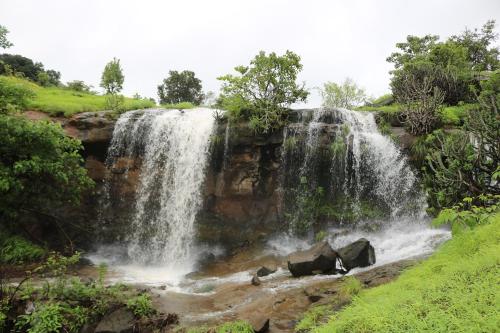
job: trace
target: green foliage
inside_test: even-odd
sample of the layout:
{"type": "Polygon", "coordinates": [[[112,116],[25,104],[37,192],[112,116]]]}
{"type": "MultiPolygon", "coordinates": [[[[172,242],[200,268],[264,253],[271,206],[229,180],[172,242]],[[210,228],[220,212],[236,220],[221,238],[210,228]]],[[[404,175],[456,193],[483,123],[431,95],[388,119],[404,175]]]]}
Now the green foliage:
{"type": "Polygon", "coordinates": [[[60,72],[53,70],[45,70],[43,64],[38,62],[34,62],[30,59],[20,55],[0,54],[0,75],[13,75],[21,78],[25,78],[44,86],[56,86],[60,85],[60,79],[61,75],[60,72]]]}
{"type": "Polygon", "coordinates": [[[328,237],[328,233],[325,231],[323,230],[316,233],[315,238],[315,242],[320,242],[324,240],[328,237]]]}
{"type": "Polygon", "coordinates": [[[400,51],[391,54],[387,61],[392,62],[395,67],[391,81],[392,91],[397,101],[401,99],[404,92],[408,76],[412,76],[417,84],[421,84],[426,78],[432,89],[437,88],[443,93],[444,103],[451,106],[456,105],[460,102],[472,102],[474,97],[468,86],[478,86],[479,73],[486,70],[491,71],[497,70],[500,65],[498,48],[493,46],[497,36],[494,31],[495,21],[489,21],[483,27],[480,33],[476,30],[466,30],[460,35],[454,36],[440,43],[438,36],[427,35],[423,37],[408,36],[406,42],[395,44],[400,51]]]}
{"type": "Polygon", "coordinates": [[[319,306],[315,306],[310,309],[305,313],[303,317],[295,327],[295,332],[302,333],[309,332],[319,325],[326,323],[327,318],[334,313],[332,306],[328,305],[321,305],[319,306]]]}
{"type": "Polygon", "coordinates": [[[0,235],[0,264],[20,264],[32,262],[39,260],[45,255],[46,251],[42,248],[34,244],[19,236],[14,236],[1,232],[0,235]]]}
{"type": "Polygon", "coordinates": [[[250,62],[250,66],[239,66],[234,69],[238,72],[237,76],[228,74],[217,79],[223,81],[222,92],[218,103],[220,107],[228,111],[230,116],[235,119],[250,120],[250,125],[256,132],[267,133],[277,130],[283,127],[287,119],[287,110],[291,104],[307,100],[308,93],[303,86],[299,86],[296,81],[298,73],[302,70],[299,56],[289,50],[282,57],[273,52],[267,55],[263,50],[250,62]]]}
{"type": "Polygon", "coordinates": [[[344,279],[339,293],[339,297],[341,302],[346,302],[350,301],[353,297],[359,294],[362,288],[362,283],[356,278],[352,276],[349,276],[344,279]]]}
{"type": "Polygon", "coordinates": [[[124,104],[124,96],[117,94],[106,94],[105,97],[106,109],[115,111],[116,112],[121,113],[125,111],[124,104]]]}
{"type": "Polygon", "coordinates": [[[9,80],[8,78],[0,76],[0,114],[4,114],[24,109],[28,104],[30,100],[35,96],[33,90],[28,87],[13,80],[9,80]]]}
{"type": "MultiPolygon", "coordinates": [[[[57,87],[42,87],[26,80],[14,77],[0,76],[0,82],[5,81],[7,84],[32,91],[34,94],[27,101],[18,107],[21,109],[25,109],[41,111],[54,116],[64,116],[68,117],[74,114],[84,112],[99,111],[109,109],[106,104],[106,96],[101,96],[90,93],[57,87]]],[[[124,98],[123,110],[133,110],[151,108],[155,106],[154,102],[147,99],[140,99],[124,98]]],[[[13,101],[19,101],[19,98],[13,98],[13,101]]]]}
{"type": "Polygon", "coordinates": [[[441,109],[441,120],[444,124],[453,125],[459,125],[463,124],[464,120],[470,112],[478,109],[478,105],[470,103],[468,104],[464,103],[460,103],[455,106],[448,106],[441,109]]]}
{"type": "Polygon", "coordinates": [[[102,74],[100,86],[104,89],[107,95],[111,95],[118,94],[122,89],[124,81],[124,77],[122,69],[120,65],[120,60],[113,57],[113,60],[107,63],[102,74]]]}
{"type": "Polygon", "coordinates": [[[392,94],[386,94],[377,98],[369,103],[369,106],[378,107],[382,106],[386,106],[390,105],[394,103],[394,98],[392,94]]]}
{"type": "Polygon", "coordinates": [[[329,317],[334,314],[334,306],[342,306],[351,301],[354,296],[358,295],[362,288],[362,285],[360,281],[354,277],[350,276],[343,279],[338,296],[331,299],[331,304],[321,305],[312,307],[305,313],[303,317],[295,327],[295,332],[300,333],[312,332],[316,327],[326,323],[329,317]]]}
{"type": "Polygon", "coordinates": [[[131,310],[137,318],[152,316],[156,312],[152,305],[151,298],[146,294],[142,294],[128,300],[126,304],[127,304],[127,308],[131,310]]]}
{"type": "Polygon", "coordinates": [[[498,263],[500,259],[500,214],[490,215],[491,223],[457,235],[443,246],[426,261],[404,272],[396,281],[374,288],[362,291],[349,306],[331,316],[327,324],[316,327],[313,331],[318,333],[345,332],[467,332],[497,332],[500,305],[498,277],[500,273],[498,263]]]}
{"type": "Polygon", "coordinates": [[[500,72],[491,75],[490,79],[481,83],[481,92],[477,99],[479,105],[478,109],[470,111],[465,119],[463,128],[449,133],[438,131],[426,137],[425,143],[427,148],[426,164],[424,170],[424,182],[430,206],[436,208],[450,207],[458,203],[465,197],[476,197],[482,194],[500,194],[500,187],[498,182],[493,179],[500,166],[500,148],[499,150],[500,124],[499,110],[500,104],[500,72]]]}
{"type": "Polygon", "coordinates": [[[90,85],[85,84],[85,82],[81,80],[74,80],[66,83],[66,85],[67,89],[72,90],[78,92],[88,93],[92,93],[92,86],[90,85]]]}
{"type": "Polygon", "coordinates": [[[236,321],[230,322],[227,322],[218,326],[215,330],[216,333],[253,333],[254,331],[252,327],[248,322],[240,320],[236,321]]]}
{"type": "Polygon", "coordinates": [[[168,78],[164,79],[162,84],[157,87],[160,104],[175,104],[184,102],[188,102],[197,105],[201,104],[204,98],[202,91],[201,79],[200,81],[192,71],[185,70],[181,72],[175,71],[169,71],[169,75],[168,78]]]}
{"type": "Polygon", "coordinates": [[[465,197],[462,202],[452,208],[448,208],[441,210],[437,217],[433,221],[433,225],[438,226],[445,224],[451,225],[453,234],[456,234],[490,222],[490,218],[492,214],[499,213],[500,209],[500,195],[482,195],[476,198],[465,197]]]}
{"type": "Polygon", "coordinates": [[[189,102],[179,102],[181,103],[171,104],[161,104],[161,107],[167,109],[177,109],[182,110],[187,109],[191,109],[196,107],[195,105],[189,102]]]}
{"type": "Polygon", "coordinates": [[[5,26],[0,25],[0,48],[6,49],[12,47],[13,45],[7,38],[7,33],[8,35],[9,31],[5,26]]]}
{"type": "Polygon", "coordinates": [[[81,194],[93,186],[93,182],[87,175],[86,169],[82,167],[83,162],[80,152],[82,148],[80,141],[65,136],[60,125],[43,121],[32,122],[20,116],[0,116],[0,177],[0,220],[15,219],[23,214],[36,215],[41,213],[50,215],[51,209],[56,206],[63,203],[75,204],[79,202],[81,194]]]}
{"type": "Polygon", "coordinates": [[[17,321],[16,325],[18,329],[22,329],[27,326],[29,327],[25,332],[32,333],[56,333],[60,332],[63,327],[64,319],[62,306],[58,303],[54,303],[50,304],[43,304],[35,309],[31,314],[25,315],[20,316],[17,321]]]}
{"type": "Polygon", "coordinates": [[[333,82],[328,82],[324,84],[321,94],[323,99],[322,106],[332,108],[336,107],[341,108],[352,109],[357,106],[363,103],[367,100],[366,92],[362,88],[358,87],[354,81],[350,78],[346,78],[342,84],[338,84],[333,82]]]}

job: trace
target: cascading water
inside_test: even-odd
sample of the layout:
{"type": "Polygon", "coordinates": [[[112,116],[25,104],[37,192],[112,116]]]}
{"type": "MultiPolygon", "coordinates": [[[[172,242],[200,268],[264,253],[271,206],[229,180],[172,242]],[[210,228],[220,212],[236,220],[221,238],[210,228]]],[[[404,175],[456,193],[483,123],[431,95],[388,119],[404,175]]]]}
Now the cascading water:
{"type": "MultiPolygon", "coordinates": [[[[137,159],[141,159],[140,173],[135,198],[135,206],[132,210],[127,234],[124,241],[130,261],[136,264],[157,266],[185,273],[191,270],[196,259],[196,252],[194,247],[196,231],[194,225],[197,213],[202,203],[201,193],[209,152],[209,142],[214,126],[214,120],[211,109],[198,108],[184,111],[168,110],[133,111],[123,114],[116,123],[111,144],[108,152],[107,165],[111,168],[115,165],[121,165],[126,178],[130,168],[137,159]]],[[[109,196],[110,184],[105,184],[104,209],[109,196]]]]}
{"type": "Polygon", "coordinates": [[[368,220],[372,223],[376,220],[385,221],[412,216],[421,221],[425,213],[425,201],[417,183],[417,179],[408,164],[406,159],[390,137],[380,134],[373,113],[359,112],[342,109],[317,109],[309,112],[313,114],[301,116],[302,121],[291,125],[285,130],[285,140],[283,158],[283,175],[282,186],[285,193],[284,198],[285,214],[294,218],[309,219],[315,222],[319,219],[329,220],[337,225],[349,222],[368,220]],[[306,216],[311,210],[324,211],[324,216],[306,216]]]}

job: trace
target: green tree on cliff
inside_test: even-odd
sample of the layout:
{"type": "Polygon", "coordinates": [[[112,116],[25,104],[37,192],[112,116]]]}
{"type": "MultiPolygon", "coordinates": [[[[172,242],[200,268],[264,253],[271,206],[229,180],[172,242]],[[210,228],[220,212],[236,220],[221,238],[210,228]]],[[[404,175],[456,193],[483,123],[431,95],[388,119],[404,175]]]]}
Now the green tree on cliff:
{"type": "Polygon", "coordinates": [[[160,100],[160,104],[174,104],[184,102],[189,102],[198,105],[203,101],[204,96],[202,90],[201,80],[196,77],[193,71],[185,70],[181,72],[175,71],[170,71],[168,78],[163,79],[163,83],[158,86],[158,95],[160,100]]]}
{"type": "Polygon", "coordinates": [[[228,111],[233,118],[249,120],[252,127],[256,132],[269,133],[282,127],[286,122],[288,109],[293,103],[305,101],[309,93],[304,89],[304,84],[297,84],[297,75],[302,69],[299,56],[293,52],[287,51],[284,55],[280,56],[273,52],[267,55],[263,50],[251,61],[249,66],[239,66],[235,68],[238,75],[230,74],[217,78],[223,82],[222,92],[219,101],[219,105],[228,111]]]}
{"type": "Polygon", "coordinates": [[[356,83],[351,79],[347,77],[342,84],[338,84],[333,82],[328,82],[324,84],[323,89],[321,89],[321,93],[323,100],[323,107],[337,107],[350,109],[361,104],[365,102],[367,98],[367,96],[364,90],[356,85],[356,83]]]}

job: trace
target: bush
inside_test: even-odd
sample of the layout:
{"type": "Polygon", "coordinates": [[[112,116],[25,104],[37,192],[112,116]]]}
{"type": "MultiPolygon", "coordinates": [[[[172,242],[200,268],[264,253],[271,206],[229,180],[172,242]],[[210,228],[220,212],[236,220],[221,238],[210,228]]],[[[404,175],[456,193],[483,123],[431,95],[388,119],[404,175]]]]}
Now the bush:
{"type": "Polygon", "coordinates": [[[82,146],[80,141],[67,137],[59,124],[42,121],[33,122],[22,117],[0,115],[0,179],[0,220],[3,224],[9,221],[16,222],[21,216],[28,216],[47,219],[51,214],[53,209],[63,204],[77,204],[83,192],[91,188],[94,183],[87,175],[87,171],[83,166],[83,160],[80,154],[82,146]]]}
{"type": "Polygon", "coordinates": [[[10,112],[24,109],[28,104],[30,100],[36,96],[33,90],[18,82],[14,79],[9,79],[5,77],[0,77],[0,114],[5,114],[10,112]]]}
{"type": "Polygon", "coordinates": [[[156,312],[152,305],[150,297],[146,294],[141,294],[127,301],[127,308],[131,310],[137,318],[152,316],[156,312]]]}
{"type": "Polygon", "coordinates": [[[20,264],[32,262],[40,260],[46,253],[44,249],[34,244],[19,236],[12,236],[2,233],[0,236],[0,263],[5,264],[20,264]]]}

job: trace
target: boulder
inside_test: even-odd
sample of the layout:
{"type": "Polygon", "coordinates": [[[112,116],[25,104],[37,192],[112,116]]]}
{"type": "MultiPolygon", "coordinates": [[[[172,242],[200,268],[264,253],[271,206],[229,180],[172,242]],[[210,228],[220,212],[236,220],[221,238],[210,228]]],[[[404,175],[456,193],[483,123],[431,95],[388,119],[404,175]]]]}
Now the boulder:
{"type": "Polygon", "coordinates": [[[376,261],[374,248],[367,239],[362,238],[342,248],[337,250],[338,254],[342,261],[344,268],[348,271],[356,267],[365,267],[371,265],[373,265],[376,261]]]}
{"type": "Polygon", "coordinates": [[[255,275],[252,277],[251,284],[255,286],[259,286],[261,283],[261,282],[258,276],[256,275],[255,275]]]}
{"type": "Polygon", "coordinates": [[[134,331],[134,327],[135,319],[133,313],[124,307],[122,307],[108,314],[103,317],[95,329],[95,333],[131,333],[134,331]]]}
{"type": "Polygon", "coordinates": [[[258,277],[263,277],[274,273],[278,270],[277,269],[276,265],[272,264],[270,265],[265,265],[258,269],[256,273],[258,277]]]}
{"type": "Polygon", "coordinates": [[[336,273],[336,266],[337,254],[331,247],[327,241],[323,241],[313,245],[310,249],[303,251],[298,251],[293,253],[288,256],[288,268],[294,277],[298,277],[306,275],[312,275],[316,273],[326,274],[328,273],[336,273]]]}

